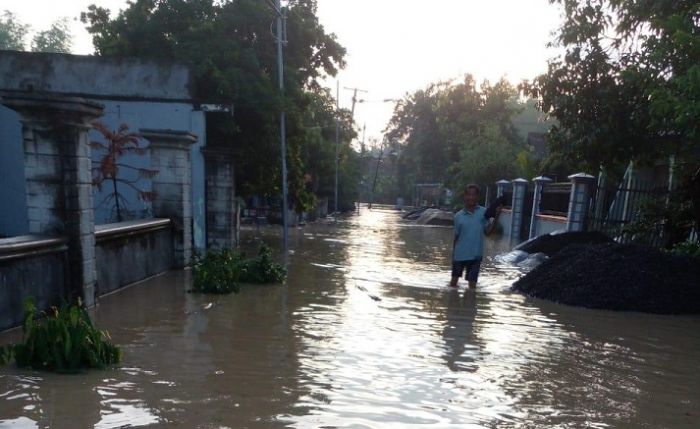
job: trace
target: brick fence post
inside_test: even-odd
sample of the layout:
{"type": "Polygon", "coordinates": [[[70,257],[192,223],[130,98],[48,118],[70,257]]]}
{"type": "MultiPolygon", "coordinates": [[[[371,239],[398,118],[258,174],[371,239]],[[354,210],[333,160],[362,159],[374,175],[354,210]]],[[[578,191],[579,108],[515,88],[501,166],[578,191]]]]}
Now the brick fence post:
{"type": "Polygon", "coordinates": [[[170,218],[173,225],[174,234],[175,266],[184,267],[190,263],[192,255],[192,210],[191,183],[192,167],[190,150],[192,144],[196,143],[198,137],[186,131],[141,129],[140,134],[150,142],[151,158],[151,167],[158,170],[158,174],[152,179],[152,189],[157,195],[152,204],[154,217],[170,218]]]}
{"type": "Polygon", "coordinates": [[[511,227],[511,239],[518,240],[520,239],[524,213],[524,207],[528,181],[521,178],[519,178],[512,181],[512,185],[513,189],[511,206],[512,210],[511,227]]]}
{"type": "Polygon", "coordinates": [[[234,169],[233,151],[220,148],[204,147],[203,151],[205,159],[206,203],[205,211],[206,215],[206,242],[208,248],[231,248],[236,246],[237,216],[237,204],[235,194],[234,169]]]}
{"type": "Polygon", "coordinates": [[[531,239],[536,236],[537,216],[540,212],[540,205],[542,193],[545,184],[552,182],[552,179],[542,176],[540,176],[533,179],[535,186],[533,198],[532,214],[531,218],[529,238],[531,239]]]}
{"type": "Polygon", "coordinates": [[[92,121],[102,115],[103,106],[77,97],[68,97],[50,93],[17,93],[1,92],[0,96],[4,105],[21,115],[29,228],[29,234],[64,236],[68,239],[68,283],[72,299],[80,296],[87,307],[94,305],[96,293],[96,275],[93,196],[89,136],[92,121]]]}
{"type": "Polygon", "coordinates": [[[566,231],[584,231],[586,228],[586,220],[590,203],[590,188],[595,182],[595,177],[584,173],[578,173],[567,177],[572,182],[567,218],[566,231]]]}

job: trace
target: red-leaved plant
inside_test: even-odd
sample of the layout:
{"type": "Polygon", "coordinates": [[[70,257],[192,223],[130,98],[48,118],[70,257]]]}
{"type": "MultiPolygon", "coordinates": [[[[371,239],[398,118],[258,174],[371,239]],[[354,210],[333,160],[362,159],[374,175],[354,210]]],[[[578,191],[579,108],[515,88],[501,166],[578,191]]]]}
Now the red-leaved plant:
{"type": "Polygon", "coordinates": [[[106,183],[112,187],[111,191],[98,205],[113,203],[117,222],[123,221],[128,201],[119,191],[119,185],[130,187],[136,191],[139,199],[145,202],[151,202],[157,197],[156,193],[140,189],[137,185],[139,180],[143,178],[152,178],[158,174],[158,170],[134,167],[119,162],[121,157],[127,154],[145,155],[148,150],[140,145],[142,139],[138,133],[130,132],[127,124],[121,124],[116,131],[112,131],[103,124],[97,121],[92,124],[94,129],[101,133],[104,138],[105,142],[91,141],[91,148],[105,152],[99,160],[93,163],[93,176],[92,183],[100,192],[106,183]],[[120,169],[126,169],[136,173],[137,177],[131,180],[120,175],[120,169]]]}

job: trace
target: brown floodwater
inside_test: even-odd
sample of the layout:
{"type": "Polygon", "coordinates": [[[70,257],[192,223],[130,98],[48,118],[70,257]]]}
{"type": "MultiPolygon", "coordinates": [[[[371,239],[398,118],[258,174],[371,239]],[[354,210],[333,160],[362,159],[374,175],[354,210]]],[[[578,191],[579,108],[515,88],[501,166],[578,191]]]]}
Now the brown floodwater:
{"type": "MultiPolygon", "coordinates": [[[[520,275],[517,269],[499,265],[492,257],[508,248],[507,243],[488,240],[479,288],[475,291],[447,290],[451,228],[414,226],[402,222],[394,210],[363,210],[361,215],[341,219],[337,226],[322,222],[291,231],[290,273],[286,286],[247,286],[236,296],[205,296],[185,293],[191,277],[188,272],[171,272],[102,299],[94,314],[96,323],[107,330],[124,351],[124,363],[117,368],[76,375],[57,375],[9,367],[0,368],[0,428],[105,428],[128,427],[237,428],[528,428],[553,427],[700,428],[700,318],[585,310],[529,299],[508,290],[512,281],[520,275]]],[[[279,246],[279,227],[245,230],[246,246],[253,249],[255,238],[279,246]]],[[[18,337],[16,331],[0,335],[0,343],[18,337]]]]}

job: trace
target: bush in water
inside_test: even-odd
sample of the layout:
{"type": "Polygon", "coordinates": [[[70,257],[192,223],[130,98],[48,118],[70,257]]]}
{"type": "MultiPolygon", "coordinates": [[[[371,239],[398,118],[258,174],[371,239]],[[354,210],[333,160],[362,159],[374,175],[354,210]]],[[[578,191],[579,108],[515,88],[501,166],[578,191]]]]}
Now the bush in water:
{"type": "Polygon", "coordinates": [[[113,344],[107,332],[96,329],[92,324],[87,310],[79,299],[78,304],[53,307],[40,318],[35,318],[37,311],[32,299],[25,301],[23,332],[23,343],[10,345],[0,349],[0,363],[9,363],[13,358],[18,366],[64,373],[77,373],[89,368],[103,369],[121,361],[121,350],[113,344]]]}
{"type": "Polygon", "coordinates": [[[240,283],[248,283],[261,284],[282,282],[286,276],[286,270],[273,260],[270,248],[262,243],[259,249],[258,257],[246,258],[243,253],[231,249],[213,250],[207,252],[204,257],[196,257],[194,265],[194,282],[192,292],[221,294],[236,293],[240,290],[240,283]]]}
{"type": "Polygon", "coordinates": [[[209,250],[203,257],[195,256],[193,268],[194,274],[193,287],[192,292],[221,294],[238,293],[240,289],[239,284],[242,268],[243,257],[240,253],[228,248],[217,250],[209,250]]]}
{"type": "Polygon", "coordinates": [[[267,245],[262,244],[259,249],[258,257],[246,259],[243,265],[243,269],[241,277],[241,282],[248,283],[262,284],[269,283],[281,283],[286,277],[286,270],[279,264],[273,260],[271,250],[267,245]]]}

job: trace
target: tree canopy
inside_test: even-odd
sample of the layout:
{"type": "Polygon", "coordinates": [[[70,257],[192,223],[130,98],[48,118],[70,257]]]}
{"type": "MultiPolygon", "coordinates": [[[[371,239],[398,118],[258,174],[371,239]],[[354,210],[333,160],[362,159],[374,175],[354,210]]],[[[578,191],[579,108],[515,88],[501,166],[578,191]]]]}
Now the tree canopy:
{"type": "Polygon", "coordinates": [[[700,127],[700,5],[694,0],[550,0],[563,6],[565,18],[552,43],[563,53],[550,61],[547,72],[521,87],[526,93],[540,100],[542,110],[558,121],[549,134],[552,148],[573,164],[595,171],[601,166],[613,169],[626,165],[629,161],[650,162],[662,156],[696,150],[700,127]]]}
{"type": "MultiPolygon", "coordinates": [[[[72,35],[68,26],[68,20],[64,17],[53,22],[49,29],[36,32],[33,36],[31,42],[31,51],[38,52],[70,53],[72,45],[72,35]]],[[[0,49],[21,51],[26,50],[26,39],[31,31],[31,26],[22,23],[12,12],[5,10],[0,20],[0,49]]]]}
{"type": "MultiPolygon", "coordinates": [[[[238,153],[237,182],[244,195],[258,194],[271,196],[280,194],[279,143],[278,116],[283,107],[287,115],[288,156],[290,197],[300,209],[313,202],[314,192],[328,195],[328,185],[333,179],[328,164],[333,163],[334,151],[333,147],[335,110],[330,93],[322,87],[321,78],[335,75],[345,64],[345,49],[337,41],[335,35],[327,33],[316,17],[316,0],[302,0],[292,3],[286,12],[287,42],[284,49],[285,79],[285,92],[282,96],[277,87],[277,63],[276,40],[273,31],[277,13],[270,2],[254,0],[221,1],[207,0],[135,0],[113,17],[109,10],[93,5],[81,17],[92,35],[96,53],[102,55],[132,56],[179,61],[191,65],[195,79],[195,96],[204,102],[234,105],[234,115],[214,121],[208,144],[228,145],[238,153]]],[[[355,133],[346,111],[342,134],[344,161],[356,155],[348,146],[355,133]]],[[[352,162],[342,162],[341,167],[345,170],[351,167],[352,162]]],[[[354,177],[349,184],[357,184],[354,177]]]]}
{"type": "Polygon", "coordinates": [[[0,49],[7,50],[25,50],[25,39],[30,29],[29,25],[22,24],[12,12],[5,10],[0,18],[0,49]]]}
{"type": "Polygon", "coordinates": [[[63,18],[54,22],[49,29],[37,32],[33,37],[31,45],[31,50],[35,52],[71,53],[72,44],[72,36],[69,29],[67,19],[63,18]]]}
{"type": "Polygon", "coordinates": [[[528,148],[513,123],[513,117],[525,107],[517,100],[517,89],[504,79],[492,85],[487,80],[480,85],[468,74],[461,83],[445,82],[434,84],[407,96],[396,105],[394,113],[387,127],[386,134],[394,151],[399,154],[397,161],[397,180],[398,194],[407,197],[411,196],[414,185],[418,183],[442,183],[453,189],[459,189],[469,183],[477,183],[483,186],[490,186],[499,179],[510,179],[523,172],[518,163],[518,157],[529,160],[528,148]]]}

